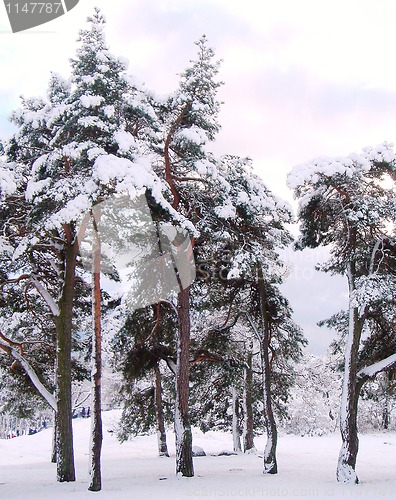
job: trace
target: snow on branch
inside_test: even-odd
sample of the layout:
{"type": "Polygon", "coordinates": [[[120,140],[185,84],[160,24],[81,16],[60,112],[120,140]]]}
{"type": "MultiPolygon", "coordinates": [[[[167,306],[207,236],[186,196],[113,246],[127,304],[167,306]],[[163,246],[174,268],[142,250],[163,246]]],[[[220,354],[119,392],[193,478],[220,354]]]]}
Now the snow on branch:
{"type": "Polygon", "coordinates": [[[364,148],[361,154],[353,153],[344,157],[328,157],[322,156],[308,162],[295,166],[289,174],[287,180],[287,184],[289,188],[294,190],[306,184],[316,184],[321,176],[329,178],[342,175],[352,178],[354,175],[367,172],[372,168],[372,164],[378,162],[394,163],[396,160],[396,154],[393,150],[393,144],[389,143],[383,143],[373,148],[369,147],[364,148]]]}
{"type": "Polygon", "coordinates": [[[176,376],[176,373],[177,369],[176,364],[173,360],[167,357],[166,359],[165,357],[165,361],[168,367],[175,376],[176,376]]]}
{"type": "Polygon", "coordinates": [[[17,187],[16,181],[11,170],[8,169],[3,167],[2,163],[0,163],[0,194],[3,195],[11,195],[16,191],[17,187]]]}
{"type": "Polygon", "coordinates": [[[60,311],[58,306],[53,298],[45,287],[39,282],[37,278],[31,277],[31,281],[37,290],[49,307],[51,311],[54,316],[58,316],[60,315],[60,311]]]}
{"type": "Polygon", "coordinates": [[[57,409],[57,407],[55,398],[44,386],[39,379],[35,371],[27,361],[20,353],[18,349],[11,347],[10,352],[13,357],[17,360],[24,369],[33,384],[38,391],[51,407],[55,412],[57,409]]]}
{"type": "Polygon", "coordinates": [[[374,265],[376,257],[376,253],[377,253],[379,249],[381,244],[383,244],[383,238],[379,238],[376,242],[373,248],[372,254],[371,258],[370,263],[369,273],[370,275],[374,273],[374,265]]]}
{"type": "Polygon", "coordinates": [[[256,335],[256,338],[260,341],[262,340],[262,336],[256,326],[251,316],[248,312],[243,312],[243,313],[251,326],[255,335],[256,335]]]}
{"type": "Polygon", "coordinates": [[[383,301],[388,302],[393,300],[392,289],[393,291],[396,282],[395,277],[391,275],[383,275],[374,273],[368,276],[364,276],[357,278],[355,284],[356,288],[351,295],[351,304],[355,307],[364,307],[379,301],[383,301]]]}
{"type": "Polygon", "coordinates": [[[57,410],[57,406],[55,398],[45,387],[40,380],[32,366],[31,366],[23,355],[22,343],[11,341],[13,340],[9,339],[0,332],[0,337],[2,340],[0,343],[0,348],[19,362],[19,363],[23,368],[33,384],[42,397],[43,397],[52,408],[55,412],[57,410]]]}
{"type": "Polygon", "coordinates": [[[379,373],[386,370],[396,363],[396,353],[390,356],[359,371],[357,375],[358,379],[365,377],[372,378],[379,373]]]}

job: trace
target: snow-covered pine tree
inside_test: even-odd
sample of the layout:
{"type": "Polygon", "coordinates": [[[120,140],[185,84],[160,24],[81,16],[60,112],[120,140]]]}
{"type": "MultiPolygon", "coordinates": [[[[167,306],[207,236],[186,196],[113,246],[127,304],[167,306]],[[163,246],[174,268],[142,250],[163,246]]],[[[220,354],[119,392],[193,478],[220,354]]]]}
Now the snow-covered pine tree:
{"type": "Polygon", "coordinates": [[[349,308],[347,313],[336,316],[329,321],[341,332],[345,340],[345,361],[340,416],[342,443],[337,470],[337,481],[345,483],[358,483],[355,469],[359,443],[357,425],[358,398],[363,384],[378,373],[389,369],[396,364],[396,352],[388,350],[388,339],[394,335],[392,331],[392,319],[395,309],[395,220],[396,208],[395,171],[396,157],[390,144],[386,143],[375,148],[365,148],[361,154],[354,153],[346,157],[330,158],[322,157],[294,168],[288,176],[288,184],[299,200],[299,214],[301,233],[297,248],[329,246],[331,253],[329,261],[320,268],[324,271],[343,275],[347,278],[349,289],[349,308]],[[361,352],[363,334],[368,337],[365,343],[371,344],[371,348],[361,352]]]}
{"type": "Polygon", "coordinates": [[[147,154],[147,143],[140,148],[139,133],[148,135],[144,119],[150,115],[149,106],[137,89],[128,83],[124,63],[109,52],[105,43],[103,30],[104,20],[98,9],[90,20],[91,29],[81,32],[81,46],[72,62],[72,80],[67,83],[55,75],[51,79],[48,99],[24,100],[22,109],[15,112],[12,118],[20,129],[5,147],[8,160],[22,164],[28,181],[24,194],[29,206],[23,226],[24,233],[19,244],[19,254],[32,256],[32,245],[40,249],[40,267],[33,260],[27,279],[38,291],[51,310],[57,333],[57,379],[56,388],[58,411],[58,456],[57,476],[59,481],[72,481],[75,477],[74,469],[71,418],[71,354],[73,319],[73,307],[76,283],[85,276],[83,271],[78,278],[79,243],[91,217],[90,212],[94,205],[115,193],[124,192],[131,197],[149,188],[152,198],[165,207],[171,208],[162,195],[161,183],[152,170],[147,154]]]}
{"type": "MultiPolygon", "coordinates": [[[[81,214],[81,208],[89,212],[93,206],[116,193],[125,192],[131,197],[135,196],[138,190],[152,189],[156,187],[156,177],[151,171],[151,166],[147,156],[148,144],[145,140],[153,120],[153,113],[145,100],[144,93],[131,84],[125,72],[126,68],[125,62],[117,58],[109,51],[105,41],[104,28],[105,20],[98,9],[90,20],[91,28],[80,32],[80,47],[77,52],[77,57],[71,61],[72,65],[71,90],[67,103],[67,116],[62,130],[68,139],[62,146],[72,160],[75,171],[83,182],[77,187],[72,205],[77,204],[81,214]],[[138,158],[140,165],[135,163],[138,158]]],[[[101,358],[100,353],[100,291],[96,286],[95,330],[92,373],[93,409],[92,413],[93,429],[91,448],[91,482],[89,489],[96,491],[101,489],[100,457],[102,434],[101,430],[100,403],[101,358]]],[[[98,280],[99,270],[93,273],[94,282],[98,280]]],[[[94,215],[90,220],[96,222],[94,215]]]]}
{"type": "MultiPolygon", "coordinates": [[[[296,360],[301,354],[301,347],[306,343],[300,330],[292,320],[290,306],[277,287],[281,281],[284,270],[278,251],[290,242],[290,235],[284,225],[292,219],[289,207],[270,192],[259,177],[254,174],[249,160],[230,156],[225,156],[218,165],[218,190],[213,192],[210,215],[206,221],[206,241],[211,243],[202,249],[200,261],[205,262],[201,270],[210,284],[208,293],[212,295],[213,304],[217,303],[224,312],[223,328],[238,321],[244,322],[251,328],[251,339],[261,354],[262,394],[265,408],[264,417],[268,435],[268,443],[264,456],[264,473],[275,473],[277,469],[275,456],[276,446],[276,428],[273,413],[273,400],[271,389],[275,379],[276,367],[279,362],[280,372],[284,372],[289,360],[296,360]],[[221,303],[221,297],[225,292],[230,299],[221,303]]],[[[285,385],[286,376],[279,386],[285,385]]]]}
{"type": "MultiPolygon", "coordinates": [[[[180,215],[195,223],[201,218],[202,198],[207,197],[208,184],[216,175],[216,169],[206,148],[207,142],[213,141],[219,128],[217,118],[220,104],[216,98],[217,90],[220,85],[216,80],[219,64],[213,61],[214,53],[207,45],[207,40],[204,35],[196,44],[198,48],[198,58],[181,74],[179,87],[172,97],[160,105],[158,113],[162,123],[164,137],[160,175],[165,179],[169,187],[172,206],[180,215]]],[[[189,477],[194,475],[192,455],[192,438],[188,410],[189,388],[190,322],[190,286],[178,292],[177,306],[179,325],[177,336],[175,426],[176,440],[176,473],[189,477]]]]}
{"type": "MultiPolygon", "coordinates": [[[[77,52],[77,57],[71,61],[72,67],[72,88],[67,104],[68,113],[64,129],[74,139],[67,144],[71,151],[77,151],[76,164],[80,164],[79,175],[86,175],[83,185],[87,185],[88,178],[93,172],[93,160],[106,158],[113,153],[119,153],[115,134],[123,132],[121,123],[123,101],[122,97],[127,88],[124,63],[111,54],[105,42],[104,29],[105,20],[97,8],[95,14],[88,20],[91,24],[90,29],[80,31],[80,47],[77,52]]],[[[101,416],[101,296],[100,284],[101,250],[98,228],[100,221],[100,207],[95,205],[111,194],[113,186],[107,186],[101,178],[94,188],[93,192],[88,193],[86,210],[90,215],[87,225],[92,223],[92,304],[93,318],[92,355],[92,395],[91,406],[92,432],[90,446],[90,480],[89,491],[101,491],[101,450],[103,438],[101,416]]]]}
{"type": "MultiPolygon", "coordinates": [[[[0,316],[8,321],[4,322],[0,337],[0,348],[3,354],[12,360],[14,369],[18,365],[26,375],[27,373],[31,381],[50,405],[55,409],[55,401],[48,389],[48,379],[45,375],[46,383],[42,384],[43,372],[38,376],[36,367],[26,352],[27,345],[22,342],[30,341],[34,350],[34,341],[52,343],[51,334],[47,335],[47,328],[42,335],[40,328],[29,330],[29,326],[32,320],[32,310],[36,314],[40,309],[37,297],[26,293],[30,302],[30,311],[26,309],[26,302],[23,298],[22,292],[17,285],[21,273],[20,264],[13,261],[14,250],[18,245],[28,208],[27,204],[24,199],[24,189],[26,184],[23,180],[23,166],[15,162],[7,162],[5,158],[0,164],[0,224],[2,236],[0,238],[0,316]],[[26,366],[22,369],[21,363],[26,366]]],[[[46,354],[43,348],[40,353],[42,363],[46,354]]],[[[18,385],[11,379],[14,386],[14,391],[18,392],[18,385]]],[[[7,363],[8,359],[2,356],[2,361],[7,363]]],[[[28,261],[26,257],[24,263],[28,267],[28,261]]],[[[47,320],[43,318],[43,325],[47,320]]],[[[22,386],[22,391],[26,388],[22,386]]]]}
{"type": "Polygon", "coordinates": [[[224,202],[223,210],[218,214],[234,223],[227,231],[231,236],[231,243],[234,247],[230,261],[227,279],[231,281],[240,279],[240,308],[243,314],[241,320],[247,321],[252,330],[254,340],[258,345],[261,358],[262,386],[265,425],[268,439],[264,454],[264,473],[277,473],[276,453],[277,435],[274,413],[274,399],[272,394],[277,364],[284,367],[290,359],[297,359],[301,353],[301,348],[305,341],[299,329],[292,320],[290,307],[278,289],[284,270],[278,251],[290,242],[290,236],[284,225],[291,220],[290,210],[285,203],[275,197],[258,177],[254,175],[248,161],[235,158],[225,157],[223,167],[228,173],[223,175],[229,183],[228,195],[224,202]]]}
{"type": "MultiPolygon", "coordinates": [[[[10,164],[20,163],[26,181],[21,188],[19,206],[25,209],[15,220],[19,223],[9,227],[14,230],[14,234],[9,234],[8,238],[13,246],[12,260],[14,265],[18,266],[19,275],[18,282],[37,291],[50,311],[54,322],[58,322],[58,330],[63,318],[59,305],[51,294],[51,288],[55,290],[61,287],[57,281],[58,271],[51,266],[46,266],[59,254],[58,242],[54,242],[56,234],[48,234],[44,229],[39,236],[34,226],[40,218],[30,197],[32,186],[28,181],[32,176],[31,171],[36,160],[50,151],[51,131],[45,119],[50,104],[43,99],[23,99],[21,108],[13,113],[12,119],[19,129],[9,142],[5,144],[5,151],[10,164]]],[[[62,443],[58,459],[63,463],[58,475],[60,480],[75,480],[71,433],[71,420],[70,427],[65,426],[62,419],[60,435],[62,443]]],[[[66,415],[70,412],[67,395],[63,399],[58,399],[56,406],[58,414],[66,415]]],[[[10,259],[5,264],[10,266],[10,259]]],[[[72,381],[69,377],[69,386],[72,381]]]]}

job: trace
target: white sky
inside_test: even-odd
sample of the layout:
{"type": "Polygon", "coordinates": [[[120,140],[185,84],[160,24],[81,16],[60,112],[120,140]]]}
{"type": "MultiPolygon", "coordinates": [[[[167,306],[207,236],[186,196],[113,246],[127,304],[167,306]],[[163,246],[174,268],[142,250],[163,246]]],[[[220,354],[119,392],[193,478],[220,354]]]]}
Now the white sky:
{"type": "MultiPolygon", "coordinates": [[[[95,5],[101,7],[107,19],[107,40],[112,53],[130,59],[129,71],[158,93],[172,91],[177,85],[178,75],[196,55],[194,41],[206,34],[218,57],[224,60],[219,77],[225,83],[219,94],[224,103],[220,118],[222,128],[213,151],[251,157],[258,172],[274,192],[291,201],[291,194],[285,186],[285,176],[294,165],[320,155],[344,155],[384,141],[394,142],[396,129],[396,68],[394,50],[396,43],[396,2],[389,0],[276,0],[81,0],[71,12],[41,27],[17,34],[11,34],[4,6],[0,5],[0,137],[9,134],[12,130],[6,119],[10,111],[19,105],[19,95],[30,96],[45,93],[51,70],[69,76],[68,59],[75,54],[77,34],[95,5]]],[[[310,253],[291,258],[299,262],[294,277],[286,286],[298,321],[305,326],[313,352],[321,351],[331,336],[314,326],[315,322],[338,310],[343,301],[344,288],[336,278],[326,276],[319,278],[311,269],[315,258],[310,253]]]]}

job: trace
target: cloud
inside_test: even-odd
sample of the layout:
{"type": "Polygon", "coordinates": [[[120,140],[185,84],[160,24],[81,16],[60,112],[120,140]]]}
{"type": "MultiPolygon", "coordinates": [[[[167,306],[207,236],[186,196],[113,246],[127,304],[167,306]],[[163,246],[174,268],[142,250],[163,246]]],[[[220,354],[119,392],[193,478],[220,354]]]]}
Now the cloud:
{"type": "Polygon", "coordinates": [[[239,72],[236,67],[226,77],[226,83],[221,91],[221,97],[225,101],[220,117],[222,127],[216,147],[218,151],[252,157],[257,170],[268,184],[283,196],[290,197],[285,185],[286,175],[294,165],[321,155],[345,155],[369,145],[374,145],[387,141],[391,142],[395,139],[396,111],[396,91],[374,88],[361,84],[324,81],[318,76],[312,76],[306,68],[292,67],[287,70],[276,68],[259,67],[252,69],[250,73],[239,72]]]}

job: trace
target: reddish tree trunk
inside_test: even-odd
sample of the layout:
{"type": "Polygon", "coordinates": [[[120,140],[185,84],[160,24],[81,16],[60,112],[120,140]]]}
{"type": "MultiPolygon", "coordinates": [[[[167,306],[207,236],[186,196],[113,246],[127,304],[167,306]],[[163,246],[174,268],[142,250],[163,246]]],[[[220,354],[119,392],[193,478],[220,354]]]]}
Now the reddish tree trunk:
{"type": "Polygon", "coordinates": [[[101,247],[95,217],[93,220],[94,229],[93,242],[93,270],[92,275],[93,279],[92,300],[93,324],[92,355],[92,372],[91,376],[92,392],[92,405],[91,414],[92,428],[90,452],[90,477],[91,481],[88,489],[91,491],[100,491],[102,486],[101,481],[101,453],[103,436],[101,412],[101,385],[102,365],[101,332],[101,301],[100,278],[101,256],[101,247]]]}

